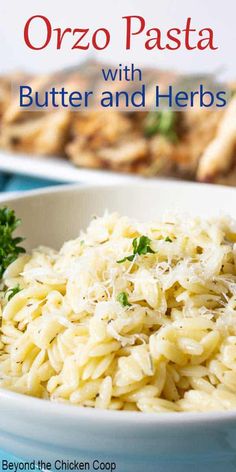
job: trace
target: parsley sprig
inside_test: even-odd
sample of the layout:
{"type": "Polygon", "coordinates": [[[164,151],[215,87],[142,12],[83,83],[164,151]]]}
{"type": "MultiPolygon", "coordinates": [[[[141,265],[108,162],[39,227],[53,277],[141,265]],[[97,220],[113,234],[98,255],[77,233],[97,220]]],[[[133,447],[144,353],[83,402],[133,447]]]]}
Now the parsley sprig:
{"type": "Polygon", "coordinates": [[[151,241],[147,236],[142,235],[142,236],[138,238],[134,238],[132,242],[133,252],[134,253],[128,256],[127,256],[122,259],[117,261],[117,263],[122,263],[126,261],[133,261],[136,255],[147,255],[145,254],[150,253],[154,254],[156,252],[150,247],[151,241]]]}
{"type": "Polygon", "coordinates": [[[20,237],[13,237],[14,232],[21,222],[21,219],[16,218],[14,210],[5,207],[0,209],[0,279],[2,278],[3,274],[6,269],[12,262],[16,260],[19,254],[25,253],[25,249],[18,245],[24,240],[20,237]]]}
{"type": "Polygon", "coordinates": [[[120,292],[117,296],[117,301],[124,307],[130,307],[131,305],[128,300],[128,296],[126,292],[120,292]]]}

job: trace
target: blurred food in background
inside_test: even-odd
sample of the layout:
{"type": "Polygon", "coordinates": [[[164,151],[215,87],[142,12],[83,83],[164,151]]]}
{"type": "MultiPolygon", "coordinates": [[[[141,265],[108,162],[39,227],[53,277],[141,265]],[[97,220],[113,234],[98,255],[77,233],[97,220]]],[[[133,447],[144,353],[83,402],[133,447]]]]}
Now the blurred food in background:
{"type": "MultiPolygon", "coordinates": [[[[123,112],[115,110],[82,110],[74,112],[69,109],[58,109],[50,111],[22,111],[13,97],[10,88],[24,79],[37,90],[44,91],[52,84],[65,86],[69,90],[84,90],[88,80],[96,85],[98,65],[92,62],[83,67],[70,69],[51,75],[39,77],[31,77],[21,74],[7,76],[0,78],[0,148],[16,152],[26,152],[34,155],[57,156],[68,159],[76,166],[88,168],[113,170],[117,172],[134,173],[146,176],[168,176],[196,180],[236,185],[236,94],[236,84],[229,84],[232,96],[228,107],[223,109],[194,107],[182,112],[168,110],[123,112]]],[[[158,82],[163,89],[178,78],[177,74],[158,70],[158,82]]],[[[151,85],[157,76],[157,70],[146,70],[145,82],[151,85]]],[[[120,82],[120,87],[124,87],[124,83],[120,82]]],[[[126,83],[125,87],[133,86],[126,83]]]]}

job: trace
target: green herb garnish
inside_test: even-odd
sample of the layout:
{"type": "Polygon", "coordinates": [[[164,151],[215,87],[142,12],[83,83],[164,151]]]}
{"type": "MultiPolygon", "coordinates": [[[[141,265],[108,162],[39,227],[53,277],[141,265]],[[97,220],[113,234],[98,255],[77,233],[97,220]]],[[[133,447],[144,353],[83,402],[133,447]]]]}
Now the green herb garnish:
{"type": "Polygon", "coordinates": [[[146,118],[145,123],[145,127],[144,129],[146,136],[150,137],[154,135],[159,134],[166,137],[170,141],[175,142],[177,141],[176,124],[176,114],[171,110],[164,110],[160,111],[154,112],[149,112],[146,118]]]}
{"type": "Polygon", "coordinates": [[[18,283],[18,285],[12,288],[8,289],[6,293],[7,297],[8,302],[9,301],[18,293],[22,290],[19,285],[18,283]]]}
{"type": "Polygon", "coordinates": [[[13,238],[13,233],[22,221],[20,219],[16,218],[14,210],[5,207],[0,209],[0,279],[2,278],[3,274],[6,269],[12,262],[16,260],[19,254],[25,253],[25,249],[18,245],[24,240],[20,237],[13,238]]]}
{"type": "Polygon", "coordinates": [[[133,250],[133,254],[127,256],[122,259],[117,261],[117,263],[122,263],[126,261],[126,260],[131,261],[133,261],[136,255],[147,255],[145,254],[150,253],[154,254],[155,253],[150,246],[151,242],[150,238],[147,238],[149,237],[143,235],[142,237],[136,238],[132,241],[133,250]]]}
{"type": "Polygon", "coordinates": [[[168,242],[172,243],[173,242],[169,237],[168,235],[165,239],[166,242],[168,242]]]}
{"type": "Polygon", "coordinates": [[[120,292],[117,296],[117,300],[123,307],[130,306],[131,306],[131,305],[128,300],[128,297],[126,292],[120,292]]]}

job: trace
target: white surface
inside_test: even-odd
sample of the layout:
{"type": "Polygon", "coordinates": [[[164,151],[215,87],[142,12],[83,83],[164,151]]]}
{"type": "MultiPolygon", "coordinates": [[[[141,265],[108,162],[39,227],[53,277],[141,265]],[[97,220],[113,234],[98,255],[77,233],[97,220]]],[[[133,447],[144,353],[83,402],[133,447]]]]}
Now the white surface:
{"type": "MultiPolygon", "coordinates": [[[[236,412],[206,413],[181,413],[147,414],[132,412],[103,411],[61,404],[37,399],[13,393],[0,389],[0,442],[2,448],[27,459],[40,459],[53,461],[57,459],[91,461],[95,459],[117,461],[116,472],[185,472],[194,471],[235,472],[236,442],[236,412]]],[[[18,216],[22,218],[21,234],[26,236],[29,247],[46,244],[58,247],[66,240],[76,236],[81,228],[85,228],[93,214],[103,214],[105,209],[112,211],[116,210],[123,214],[143,220],[149,220],[171,210],[176,210],[202,216],[216,215],[222,212],[236,216],[235,200],[236,190],[232,188],[191,183],[164,182],[104,187],[72,186],[29,192],[14,198],[0,198],[2,202],[15,209],[18,216]]]]}
{"type": "Polygon", "coordinates": [[[100,185],[111,184],[126,182],[130,182],[144,180],[141,177],[129,174],[116,173],[112,171],[94,170],[85,169],[76,167],[68,161],[62,158],[29,156],[24,154],[12,154],[0,151],[0,170],[7,172],[52,180],[60,182],[77,183],[75,182],[88,183],[100,185]]]}

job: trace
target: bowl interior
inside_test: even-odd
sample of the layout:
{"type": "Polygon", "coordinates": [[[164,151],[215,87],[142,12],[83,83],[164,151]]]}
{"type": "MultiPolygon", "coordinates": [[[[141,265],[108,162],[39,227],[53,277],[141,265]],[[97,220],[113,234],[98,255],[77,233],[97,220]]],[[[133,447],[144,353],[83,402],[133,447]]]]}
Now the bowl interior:
{"type": "Polygon", "coordinates": [[[141,221],[150,221],[166,213],[175,212],[203,216],[218,216],[223,213],[236,217],[236,189],[217,186],[177,182],[164,181],[155,183],[148,182],[143,184],[125,185],[118,185],[111,187],[66,186],[40,191],[30,192],[22,196],[8,199],[7,197],[1,198],[0,205],[6,205],[15,209],[17,216],[22,217],[22,224],[20,228],[20,234],[25,236],[27,249],[41,245],[48,245],[58,249],[66,240],[76,237],[81,229],[85,229],[92,217],[104,215],[105,210],[118,212],[141,221]]]}

